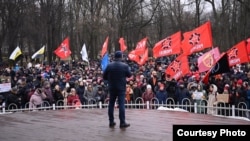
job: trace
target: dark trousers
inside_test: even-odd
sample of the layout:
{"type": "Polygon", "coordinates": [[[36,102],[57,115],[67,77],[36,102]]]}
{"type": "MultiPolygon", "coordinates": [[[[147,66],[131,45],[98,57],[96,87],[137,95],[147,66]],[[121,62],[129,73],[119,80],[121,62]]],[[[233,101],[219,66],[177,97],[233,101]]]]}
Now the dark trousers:
{"type": "Polygon", "coordinates": [[[113,123],[114,121],[114,107],[116,100],[117,97],[118,99],[119,114],[120,124],[124,124],[125,122],[125,91],[115,90],[111,90],[110,92],[110,96],[108,108],[108,114],[110,123],[113,123]]]}

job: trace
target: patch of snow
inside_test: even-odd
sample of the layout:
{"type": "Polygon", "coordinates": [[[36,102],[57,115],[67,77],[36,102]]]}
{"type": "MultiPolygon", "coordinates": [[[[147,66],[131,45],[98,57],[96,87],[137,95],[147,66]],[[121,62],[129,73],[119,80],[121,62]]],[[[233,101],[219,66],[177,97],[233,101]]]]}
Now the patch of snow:
{"type": "Polygon", "coordinates": [[[0,112],[0,115],[9,114],[14,113],[12,112],[6,112],[4,113],[0,112]]]}
{"type": "Polygon", "coordinates": [[[213,116],[222,117],[236,119],[244,120],[249,121],[250,121],[250,119],[246,117],[232,116],[227,116],[219,115],[215,115],[213,116]]]}
{"type": "Polygon", "coordinates": [[[169,108],[161,106],[160,107],[159,106],[157,110],[163,110],[176,111],[184,112],[188,112],[189,111],[179,108],[169,108]]]}

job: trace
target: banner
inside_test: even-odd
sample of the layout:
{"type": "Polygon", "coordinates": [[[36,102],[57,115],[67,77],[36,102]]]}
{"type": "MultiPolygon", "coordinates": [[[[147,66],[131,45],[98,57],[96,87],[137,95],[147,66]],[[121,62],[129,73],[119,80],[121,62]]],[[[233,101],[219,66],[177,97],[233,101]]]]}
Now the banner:
{"type": "Polygon", "coordinates": [[[230,67],[234,66],[238,64],[249,62],[249,58],[246,47],[246,41],[244,40],[240,42],[227,51],[229,64],[230,67]]]}
{"type": "Polygon", "coordinates": [[[209,48],[213,46],[213,43],[211,29],[211,24],[209,20],[208,22],[207,22],[191,31],[187,32],[186,32],[183,34],[184,38],[182,42],[182,46],[181,47],[183,51],[184,54],[187,55],[193,54],[193,53],[201,51],[207,48],[209,48]]]}
{"type": "Polygon", "coordinates": [[[3,83],[1,84],[0,85],[0,93],[7,92],[9,92],[11,89],[11,83],[3,83]]]}
{"type": "Polygon", "coordinates": [[[190,71],[189,65],[188,58],[186,55],[182,54],[180,55],[172,62],[170,64],[166,69],[165,71],[166,75],[170,75],[171,79],[173,79],[177,80],[183,76],[189,73],[190,71]]]}
{"type": "Polygon", "coordinates": [[[153,48],[153,57],[156,58],[164,56],[172,55],[181,53],[181,33],[180,31],[176,33],[156,43],[154,47],[153,48]]]}
{"type": "Polygon", "coordinates": [[[198,58],[198,64],[199,72],[203,72],[207,71],[217,62],[220,57],[220,52],[218,47],[217,47],[215,48],[214,48],[211,50],[207,52],[198,58]]]}

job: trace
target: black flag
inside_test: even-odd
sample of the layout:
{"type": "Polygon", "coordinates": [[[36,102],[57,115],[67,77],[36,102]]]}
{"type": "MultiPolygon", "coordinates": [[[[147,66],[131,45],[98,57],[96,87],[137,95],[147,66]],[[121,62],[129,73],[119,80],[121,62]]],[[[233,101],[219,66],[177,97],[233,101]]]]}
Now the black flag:
{"type": "Polygon", "coordinates": [[[230,72],[230,65],[229,67],[228,57],[227,53],[223,53],[216,63],[213,66],[205,75],[205,76],[202,81],[203,83],[207,84],[209,80],[209,77],[215,75],[225,73],[230,72]]]}
{"type": "Polygon", "coordinates": [[[224,53],[220,58],[215,64],[210,71],[210,75],[214,75],[224,73],[230,72],[230,68],[228,60],[228,56],[227,53],[224,53]]]}

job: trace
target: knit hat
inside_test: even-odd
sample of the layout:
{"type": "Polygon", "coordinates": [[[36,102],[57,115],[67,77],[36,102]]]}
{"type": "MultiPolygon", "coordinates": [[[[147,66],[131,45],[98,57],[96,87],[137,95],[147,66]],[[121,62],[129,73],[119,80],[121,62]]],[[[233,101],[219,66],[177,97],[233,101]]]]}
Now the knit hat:
{"type": "Polygon", "coordinates": [[[117,58],[122,58],[122,52],[120,51],[116,51],[114,57],[117,58]]]}
{"type": "Polygon", "coordinates": [[[238,85],[242,85],[243,83],[243,82],[240,78],[237,82],[238,85]]]}

